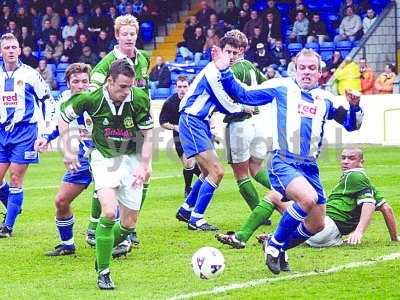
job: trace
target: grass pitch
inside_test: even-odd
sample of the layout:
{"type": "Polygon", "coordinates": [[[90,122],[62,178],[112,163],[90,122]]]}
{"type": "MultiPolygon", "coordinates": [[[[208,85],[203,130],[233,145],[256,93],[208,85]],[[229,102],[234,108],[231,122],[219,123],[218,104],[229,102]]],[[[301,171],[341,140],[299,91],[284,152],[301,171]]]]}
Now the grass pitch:
{"type": "MultiPolygon", "coordinates": [[[[138,231],[141,242],[140,247],[133,250],[128,257],[113,261],[111,268],[117,289],[109,293],[97,290],[94,268],[94,249],[86,245],[84,238],[89,214],[92,185],[72,204],[76,220],[74,231],[77,248],[76,256],[64,257],[45,257],[44,253],[59,243],[55,226],[53,200],[64,171],[60,154],[52,152],[41,156],[41,164],[30,167],[25,183],[25,201],[23,213],[19,218],[12,238],[0,241],[0,299],[164,299],[175,296],[212,289],[216,287],[275,277],[265,268],[263,254],[255,239],[251,239],[244,250],[235,250],[219,244],[210,233],[189,232],[183,223],[178,223],[173,216],[183,200],[183,182],[180,165],[172,153],[160,152],[155,157],[153,165],[153,178],[148,196],[141,214],[138,231]],[[214,280],[204,281],[194,276],[190,264],[191,255],[199,248],[206,245],[219,248],[225,256],[226,268],[222,276],[214,280]]],[[[202,296],[197,299],[361,299],[400,299],[398,284],[400,269],[400,260],[391,260],[364,267],[308,277],[284,280],[248,288],[238,289],[212,295],[202,296]]],[[[329,249],[312,249],[304,246],[295,248],[289,252],[292,270],[301,273],[317,270],[322,270],[356,261],[366,261],[379,256],[400,252],[400,243],[391,243],[381,213],[376,213],[364,237],[361,245],[356,247],[345,246],[329,249]]],[[[400,219],[400,195],[399,191],[400,149],[393,147],[365,147],[365,168],[372,181],[382,192],[395,211],[396,216],[400,219]]],[[[226,174],[208,210],[207,219],[223,231],[237,230],[250,213],[238,191],[229,166],[225,166],[226,174]]],[[[321,177],[327,192],[331,190],[341,174],[335,150],[331,149],[323,154],[320,160],[321,177]]],[[[272,217],[273,226],[260,228],[257,233],[273,231],[280,217],[276,213],[272,217]]],[[[262,188],[256,184],[260,194],[264,194],[262,188]]]]}

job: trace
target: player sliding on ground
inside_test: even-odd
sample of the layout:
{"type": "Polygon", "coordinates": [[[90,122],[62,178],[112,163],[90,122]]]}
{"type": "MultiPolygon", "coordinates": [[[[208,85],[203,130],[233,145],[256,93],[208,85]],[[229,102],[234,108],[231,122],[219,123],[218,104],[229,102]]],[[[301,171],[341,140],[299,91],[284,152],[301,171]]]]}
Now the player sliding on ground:
{"type": "Polygon", "coordinates": [[[271,79],[256,87],[248,88],[239,84],[235,79],[229,67],[229,57],[216,47],[212,52],[213,58],[216,66],[220,71],[220,80],[225,91],[237,102],[249,105],[261,105],[271,103],[273,112],[272,119],[266,126],[273,126],[273,147],[271,163],[268,170],[272,188],[284,197],[294,200],[293,204],[288,207],[284,213],[274,234],[265,245],[266,264],[273,273],[277,274],[281,272],[280,262],[284,257],[287,250],[300,244],[324,228],[325,206],[326,201],[323,188],[319,178],[319,171],[316,160],[320,152],[326,120],[334,119],[348,131],[358,130],[361,125],[363,113],[359,106],[360,96],[346,91],[346,97],[350,106],[349,111],[342,107],[335,107],[333,103],[333,94],[318,88],[318,80],[321,74],[320,68],[321,58],[317,53],[309,49],[303,49],[296,57],[296,78],[285,78],[271,79]]]}
{"type": "Polygon", "coordinates": [[[133,87],[135,74],[133,68],[126,60],[122,59],[112,62],[105,86],[93,92],[78,94],[62,104],[59,126],[64,145],[64,162],[68,170],[78,170],[79,164],[76,157],[69,148],[69,139],[68,124],[85,112],[91,117],[93,123],[92,138],[95,148],[90,155],[90,166],[92,170],[96,192],[101,205],[102,214],[96,230],[96,258],[95,265],[98,276],[98,288],[103,289],[114,289],[114,284],[111,278],[109,269],[112,253],[112,249],[134,230],[142,200],[143,184],[150,171],[152,144],[151,137],[153,122],[150,112],[150,100],[147,93],[139,88],[133,87]],[[120,209],[120,222],[115,222],[117,205],[120,209]],[[141,145],[141,149],[136,149],[141,145]]]}

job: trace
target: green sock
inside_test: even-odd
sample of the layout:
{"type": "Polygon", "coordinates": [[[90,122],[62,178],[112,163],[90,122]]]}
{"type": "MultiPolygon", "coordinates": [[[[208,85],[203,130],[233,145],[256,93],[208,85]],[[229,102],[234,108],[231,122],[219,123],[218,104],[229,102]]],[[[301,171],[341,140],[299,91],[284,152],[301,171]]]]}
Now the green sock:
{"type": "Polygon", "coordinates": [[[104,217],[100,217],[99,226],[97,226],[96,231],[96,258],[98,269],[98,273],[109,267],[111,261],[113,245],[114,245],[114,239],[113,228],[115,221],[110,220],[104,217]]]}
{"type": "Polygon", "coordinates": [[[130,233],[134,231],[134,228],[126,228],[122,226],[120,222],[116,222],[113,227],[114,243],[114,247],[120,243],[125,240],[125,239],[130,233]]]}
{"type": "Polygon", "coordinates": [[[269,189],[271,189],[271,185],[265,169],[261,169],[253,178],[259,183],[265,187],[269,189]]]}
{"type": "Polygon", "coordinates": [[[249,179],[248,177],[238,181],[237,182],[239,189],[239,191],[242,196],[243,197],[250,208],[252,210],[256,207],[259,202],[259,196],[250,178],[249,179]]]}
{"type": "Polygon", "coordinates": [[[147,193],[149,188],[149,183],[144,183],[143,186],[142,199],[140,209],[142,209],[144,202],[146,198],[147,193]]]}
{"type": "Polygon", "coordinates": [[[261,200],[254,210],[252,212],[245,223],[236,234],[237,238],[243,242],[247,242],[248,240],[256,230],[260,226],[265,222],[265,220],[270,218],[274,210],[274,206],[269,200],[265,199],[266,200],[261,200]]]}
{"type": "Polygon", "coordinates": [[[101,206],[96,193],[94,192],[93,194],[91,208],[91,214],[88,226],[88,229],[92,230],[96,230],[99,220],[101,213],[101,206]]]}

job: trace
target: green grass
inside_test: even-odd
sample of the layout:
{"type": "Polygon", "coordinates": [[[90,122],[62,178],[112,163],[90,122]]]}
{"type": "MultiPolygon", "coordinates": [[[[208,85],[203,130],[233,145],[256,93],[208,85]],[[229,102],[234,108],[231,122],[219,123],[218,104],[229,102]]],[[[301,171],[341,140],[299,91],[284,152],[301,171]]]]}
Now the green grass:
{"type": "MultiPolygon", "coordinates": [[[[51,187],[59,184],[64,171],[60,153],[43,154],[40,165],[30,167],[26,181],[24,213],[19,217],[13,238],[0,241],[0,299],[162,299],[181,294],[207,290],[223,285],[273,277],[265,268],[262,252],[253,237],[244,250],[234,250],[219,244],[210,233],[189,232],[183,224],[176,221],[174,217],[177,207],[181,204],[183,195],[183,181],[181,177],[161,179],[154,179],[151,184],[149,195],[142,212],[138,231],[141,241],[140,247],[132,251],[129,257],[113,261],[112,266],[113,278],[117,285],[117,290],[110,292],[100,292],[96,287],[94,269],[94,250],[85,244],[84,238],[89,212],[92,186],[73,202],[73,209],[76,217],[75,234],[77,253],[75,257],[48,258],[42,255],[58,243],[54,219],[54,207],[53,200],[58,188],[51,187]],[[226,268],[222,276],[215,280],[203,281],[194,276],[190,264],[191,255],[199,248],[206,245],[219,248],[225,256],[226,268]]],[[[325,275],[280,281],[260,286],[199,298],[246,299],[399,299],[398,279],[400,272],[400,260],[395,260],[325,275]]],[[[300,246],[290,251],[291,265],[296,272],[308,272],[316,269],[321,270],[355,261],[362,261],[399,251],[400,244],[391,242],[381,215],[377,213],[363,239],[363,243],[356,247],[343,246],[339,248],[318,250],[300,246]]],[[[400,154],[399,147],[366,147],[365,152],[366,168],[371,179],[382,192],[395,210],[395,215],[400,216],[399,184],[400,154]]],[[[226,175],[207,213],[209,222],[220,227],[222,231],[238,229],[250,212],[237,190],[230,167],[226,166],[226,175]]],[[[328,193],[341,175],[335,152],[332,148],[320,160],[322,180],[328,193]]],[[[176,160],[168,159],[166,153],[160,152],[153,163],[153,177],[181,174],[181,169],[176,160]]],[[[272,227],[261,227],[258,232],[273,231],[280,215],[274,214],[272,227]]]]}

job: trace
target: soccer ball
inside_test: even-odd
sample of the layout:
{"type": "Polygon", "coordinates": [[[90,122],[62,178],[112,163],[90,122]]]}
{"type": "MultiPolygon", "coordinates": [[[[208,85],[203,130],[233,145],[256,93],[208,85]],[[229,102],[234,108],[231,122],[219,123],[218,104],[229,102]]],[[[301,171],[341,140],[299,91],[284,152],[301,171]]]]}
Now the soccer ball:
{"type": "Polygon", "coordinates": [[[208,279],[215,278],[222,274],[225,267],[224,257],[221,252],[217,249],[212,247],[202,247],[193,254],[192,259],[192,267],[194,272],[199,278],[204,279],[208,279]]]}

